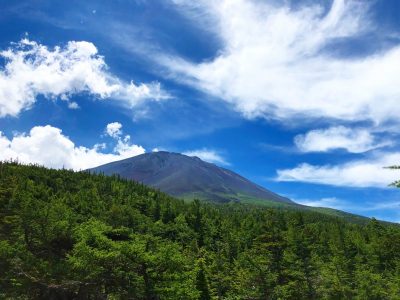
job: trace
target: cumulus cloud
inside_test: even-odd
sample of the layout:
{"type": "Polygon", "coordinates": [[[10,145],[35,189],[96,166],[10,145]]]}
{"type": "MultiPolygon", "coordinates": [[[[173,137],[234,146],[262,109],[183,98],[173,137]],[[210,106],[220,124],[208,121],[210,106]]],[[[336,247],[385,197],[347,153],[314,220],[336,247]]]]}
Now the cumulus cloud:
{"type": "Polygon", "coordinates": [[[106,133],[111,137],[115,138],[119,137],[122,133],[121,127],[122,129],[122,124],[118,122],[115,122],[107,124],[106,129],[106,133]]]}
{"type": "Polygon", "coordinates": [[[144,153],[144,149],[140,146],[134,145],[131,144],[131,139],[130,135],[126,135],[122,137],[123,132],[122,129],[122,124],[118,122],[113,122],[108,124],[107,125],[105,131],[107,135],[113,138],[117,143],[115,147],[114,148],[114,152],[119,154],[124,157],[129,157],[144,153]]]}
{"type": "Polygon", "coordinates": [[[349,0],[335,0],[327,12],[321,5],[305,4],[299,8],[291,8],[289,4],[278,4],[274,1],[263,1],[227,0],[217,1],[205,0],[197,2],[176,0],[177,9],[193,20],[202,19],[201,24],[207,24],[204,29],[211,31],[220,38],[222,47],[214,58],[200,63],[196,63],[179,56],[159,54],[158,61],[167,68],[176,79],[197,88],[232,104],[234,108],[248,118],[261,117],[290,120],[295,116],[323,117],[354,121],[359,120],[371,120],[377,122],[400,118],[400,107],[398,103],[400,99],[400,45],[383,47],[379,52],[350,57],[332,53],[328,50],[331,45],[337,45],[336,49],[355,38],[377,30],[366,12],[368,6],[365,2],[349,0]]]}
{"type": "Polygon", "coordinates": [[[363,187],[386,187],[393,182],[400,179],[400,170],[385,169],[385,167],[399,164],[400,160],[400,152],[388,153],[376,153],[374,157],[351,161],[346,163],[334,165],[314,165],[303,163],[292,169],[283,169],[277,171],[277,181],[293,181],[314,183],[340,186],[363,187]]]}
{"type": "Polygon", "coordinates": [[[73,110],[78,109],[80,108],[78,104],[75,102],[68,102],[68,108],[73,109],[73,110]]]}
{"type": "Polygon", "coordinates": [[[298,149],[303,152],[325,152],[337,149],[345,149],[349,152],[354,153],[362,153],[374,149],[389,145],[389,142],[379,143],[376,142],[374,137],[368,129],[356,129],[339,126],[324,129],[312,130],[303,135],[297,135],[294,140],[295,143],[298,149]]]}
{"type": "Polygon", "coordinates": [[[204,148],[202,149],[194,150],[183,152],[183,154],[188,156],[197,157],[205,161],[212,163],[224,165],[229,165],[229,164],[225,159],[225,158],[220,155],[217,151],[204,148]]]}
{"type": "Polygon", "coordinates": [[[15,135],[10,139],[0,132],[0,160],[8,160],[13,159],[23,163],[35,163],[52,168],[70,168],[76,170],[86,169],[110,162],[145,153],[145,149],[137,145],[131,144],[129,137],[119,141],[113,153],[104,153],[100,151],[105,148],[105,144],[97,144],[90,148],[82,146],[78,146],[68,137],[63,134],[61,129],[47,125],[45,126],[36,126],[32,128],[28,134],[23,134],[15,135]]]}
{"type": "Polygon", "coordinates": [[[131,144],[131,138],[128,134],[122,139],[118,139],[117,144],[114,149],[114,152],[118,154],[124,158],[126,158],[142,154],[145,152],[144,148],[141,146],[131,144]]]}
{"type": "MultiPolygon", "coordinates": [[[[0,52],[0,57],[4,59],[4,67],[0,69],[0,117],[8,116],[17,116],[23,109],[28,109],[35,103],[37,96],[41,95],[47,98],[67,100],[74,94],[87,93],[101,99],[111,98],[120,101],[124,106],[133,107],[142,103],[146,100],[161,100],[169,97],[161,88],[159,83],[137,84],[133,82],[125,82],[109,72],[103,57],[99,55],[97,49],[94,44],[84,41],[70,41],[63,47],[58,46],[51,48],[23,38],[19,43],[15,43],[8,49],[0,52]]],[[[71,104],[69,108],[77,108],[77,105],[71,104]]]]}

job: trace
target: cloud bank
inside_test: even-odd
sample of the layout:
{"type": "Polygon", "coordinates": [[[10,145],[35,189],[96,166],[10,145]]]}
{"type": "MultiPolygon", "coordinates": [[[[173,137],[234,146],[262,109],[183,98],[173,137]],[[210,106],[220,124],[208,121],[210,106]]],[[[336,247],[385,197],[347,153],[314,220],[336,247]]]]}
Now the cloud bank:
{"type": "Polygon", "coordinates": [[[76,170],[82,170],[133,156],[145,153],[145,149],[143,147],[136,145],[130,143],[130,137],[126,135],[124,139],[119,139],[113,153],[104,153],[100,151],[106,146],[102,144],[95,145],[91,148],[76,145],[71,139],[63,134],[61,129],[47,125],[45,126],[36,126],[32,128],[28,134],[15,135],[10,139],[0,132],[0,160],[17,160],[22,163],[34,163],[46,166],[52,168],[68,168],[76,170]]]}
{"type": "MultiPolygon", "coordinates": [[[[0,57],[4,59],[4,67],[0,68],[0,117],[9,116],[17,116],[21,111],[31,108],[40,94],[49,99],[57,99],[68,100],[73,94],[87,93],[96,98],[102,99],[111,98],[117,100],[123,105],[129,107],[134,107],[148,100],[160,100],[168,98],[168,94],[161,89],[160,84],[156,82],[147,84],[143,83],[136,84],[132,81],[127,82],[110,73],[103,57],[99,55],[97,49],[94,44],[84,41],[70,41],[63,47],[57,46],[51,49],[34,41],[23,39],[19,43],[15,43],[7,50],[0,52],[0,57]]],[[[70,108],[78,108],[77,104],[70,103],[70,108]]]]}

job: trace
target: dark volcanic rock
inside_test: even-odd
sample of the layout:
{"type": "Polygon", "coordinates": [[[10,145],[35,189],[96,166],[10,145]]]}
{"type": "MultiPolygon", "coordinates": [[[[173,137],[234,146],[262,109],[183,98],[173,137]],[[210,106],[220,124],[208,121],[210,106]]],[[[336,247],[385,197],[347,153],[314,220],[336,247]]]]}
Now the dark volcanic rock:
{"type": "Polygon", "coordinates": [[[173,196],[189,198],[198,197],[201,199],[220,202],[235,201],[239,201],[245,198],[264,200],[268,200],[276,202],[293,203],[292,201],[284,197],[278,195],[262,187],[231,171],[203,161],[197,157],[191,157],[176,153],[172,153],[161,151],[141,155],[97,167],[89,170],[92,172],[103,173],[107,175],[118,174],[124,178],[131,179],[159,189],[173,196]]]}

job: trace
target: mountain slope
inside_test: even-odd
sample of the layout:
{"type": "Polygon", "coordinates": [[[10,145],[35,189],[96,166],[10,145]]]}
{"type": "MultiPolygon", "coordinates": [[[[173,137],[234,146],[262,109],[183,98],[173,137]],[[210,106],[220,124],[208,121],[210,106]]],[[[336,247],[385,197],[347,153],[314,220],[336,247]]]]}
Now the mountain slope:
{"type": "Polygon", "coordinates": [[[162,152],[148,153],[123,160],[106,164],[89,170],[96,173],[103,173],[107,175],[119,174],[121,177],[134,180],[156,188],[173,196],[190,199],[197,198],[204,200],[220,202],[239,201],[243,202],[262,201],[269,201],[281,203],[294,204],[291,200],[274,193],[258,185],[231,171],[203,161],[197,157],[191,157],[176,153],[162,152]]]}

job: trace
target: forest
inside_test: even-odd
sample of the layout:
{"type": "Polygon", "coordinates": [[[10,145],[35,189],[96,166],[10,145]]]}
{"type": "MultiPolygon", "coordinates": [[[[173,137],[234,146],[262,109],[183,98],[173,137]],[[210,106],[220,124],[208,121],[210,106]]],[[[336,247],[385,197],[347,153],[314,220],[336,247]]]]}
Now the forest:
{"type": "Polygon", "coordinates": [[[240,204],[214,204],[196,200],[190,202],[177,199],[138,183],[111,176],[66,170],[55,170],[33,165],[27,166],[12,162],[2,162],[0,166],[0,299],[266,299],[400,299],[400,227],[395,224],[385,223],[372,219],[357,223],[342,218],[311,211],[301,211],[240,204]]]}

